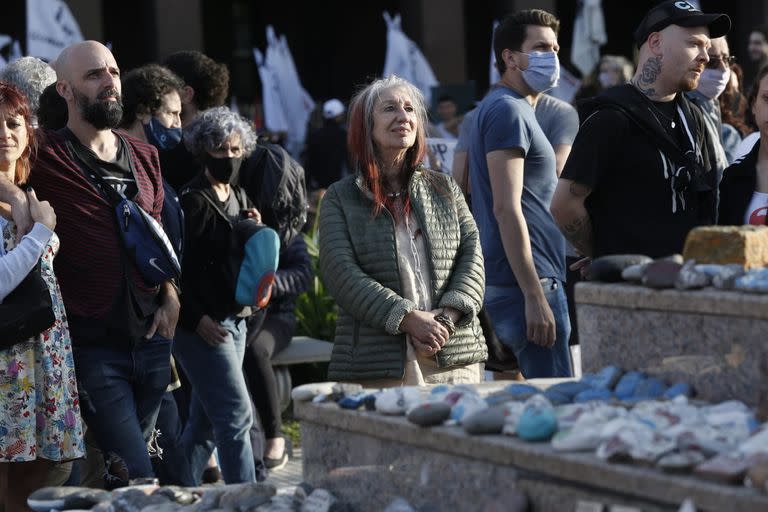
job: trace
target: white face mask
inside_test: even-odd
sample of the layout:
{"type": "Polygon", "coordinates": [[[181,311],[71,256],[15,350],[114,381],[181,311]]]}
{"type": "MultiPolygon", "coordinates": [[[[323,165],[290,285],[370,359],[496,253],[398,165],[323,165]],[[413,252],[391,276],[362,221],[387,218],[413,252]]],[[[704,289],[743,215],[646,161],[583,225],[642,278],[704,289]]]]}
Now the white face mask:
{"type": "Polygon", "coordinates": [[[702,72],[697,90],[703,95],[710,99],[715,99],[725,90],[730,78],[730,69],[711,69],[707,68],[702,72]]]}
{"type": "Polygon", "coordinates": [[[612,72],[601,72],[598,76],[599,84],[604,88],[608,88],[613,86],[618,85],[615,80],[615,74],[612,72]]]}

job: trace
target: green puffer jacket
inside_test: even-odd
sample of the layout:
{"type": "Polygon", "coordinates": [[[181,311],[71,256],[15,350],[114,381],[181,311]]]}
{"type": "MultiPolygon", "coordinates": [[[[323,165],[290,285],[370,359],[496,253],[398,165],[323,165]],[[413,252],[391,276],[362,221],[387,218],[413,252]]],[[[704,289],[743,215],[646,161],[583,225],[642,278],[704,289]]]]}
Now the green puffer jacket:
{"type": "MultiPolygon", "coordinates": [[[[322,279],[340,308],[328,378],[334,380],[403,379],[407,337],[398,328],[405,315],[416,308],[416,304],[402,297],[394,220],[385,208],[374,218],[372,214],[373,202],[371,193],[365,189],[359,176],[349,176],[331,186],[323,199],[320,211],[320,266],[322,279]]],[[[408,184],[412,207],[424,235],[432,287],[432,303],[435,308],[452,307],[464,313],[454,334],[436,356],[438,365],[444,367],[472,364],[487,360],[487,349],[476,313],[482,306],[485,287],[484,265],[477,226],[457,185],[450,177],[430,171],[416,170],[408,184]]]]}

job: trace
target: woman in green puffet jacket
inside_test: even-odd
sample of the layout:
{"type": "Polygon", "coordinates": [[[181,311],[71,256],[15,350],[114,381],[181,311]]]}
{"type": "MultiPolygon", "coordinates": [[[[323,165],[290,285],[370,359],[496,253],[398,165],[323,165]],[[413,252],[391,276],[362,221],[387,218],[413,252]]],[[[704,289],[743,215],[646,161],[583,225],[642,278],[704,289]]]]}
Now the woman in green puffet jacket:
{"type": "Polygon", "coordinates": [[[394,76],[374,81],[355,96],[349,109],[348,140],[351,166],[357,173],[331,185],[320,208],[320,266],[323,279],[340,308],[329,372],[329,379],[360,382],[370,387],[438,383],[468,383],[480,381],[487,350],[477,316],[483,302],[485,279],[478,229],[456,183],[450,177],[424,169],[421,164],[426,152],[426,111],[421,93],[411,83],[394,76]]]}

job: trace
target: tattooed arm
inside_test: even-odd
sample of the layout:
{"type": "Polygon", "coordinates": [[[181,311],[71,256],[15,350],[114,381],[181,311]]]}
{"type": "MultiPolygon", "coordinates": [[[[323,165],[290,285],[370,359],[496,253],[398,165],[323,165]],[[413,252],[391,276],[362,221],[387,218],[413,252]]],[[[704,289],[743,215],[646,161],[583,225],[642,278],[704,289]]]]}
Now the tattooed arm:
{"type": "Polygon", "coordinates": [[[558,182],[550,208],[552,215],[566,238],[574,247],[580,255],[589,257],[593,255],[593,242],[591,221],[584,204],[585,199],[591,192],[590,188],[574,181],[561,178],[558,182]]]}

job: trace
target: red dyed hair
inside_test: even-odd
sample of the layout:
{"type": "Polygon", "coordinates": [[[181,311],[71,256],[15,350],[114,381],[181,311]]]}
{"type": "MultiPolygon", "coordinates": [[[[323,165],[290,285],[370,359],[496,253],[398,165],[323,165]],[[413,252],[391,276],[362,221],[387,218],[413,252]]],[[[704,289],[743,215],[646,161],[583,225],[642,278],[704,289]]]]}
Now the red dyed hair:
{"type": "MultiPolygon", "coordinates": [[[[417,116],[417,132],[413,146],[407,150],[402,170],[404,183],[408,183],[411,175],[423,160],[426,153],[426,129],[427,117],[422,94],[417,88],[404,79],[394,76],[376,80],[364,88],[352,99],[349,110],[347,139],[351,168],[361,173],[365,185],[374,197],[374,216],[379,214],[383,206],[391,210],[391,201],[384,191],[373,136],[373,112],[382,92],[391,89],[402,89],[409,95],[417,116]]],[[[406,196],[405,212],[410,210],[410,200],[406,196]]]]}
{"type": "Polygon", "coordinates": [[[18,115],[23,118],[27,132],[27,145],[16,163],[16,168],[14,176],[15,184],[20,185],[25,184],[29,175],[32,155],[36,153],[36,141],[34,133],[34,129],[31,124],[31,113],[25,95],[14,85],[4,82],[0,82],[0,111],[14,116],[18,115]]]}

